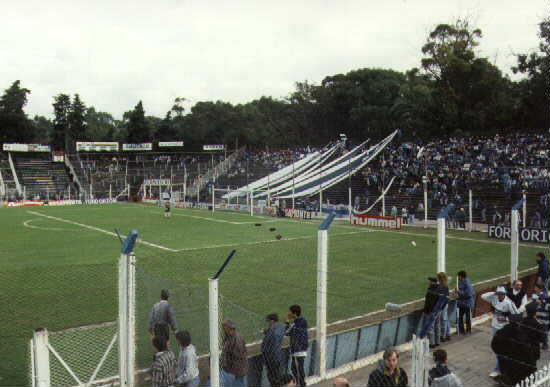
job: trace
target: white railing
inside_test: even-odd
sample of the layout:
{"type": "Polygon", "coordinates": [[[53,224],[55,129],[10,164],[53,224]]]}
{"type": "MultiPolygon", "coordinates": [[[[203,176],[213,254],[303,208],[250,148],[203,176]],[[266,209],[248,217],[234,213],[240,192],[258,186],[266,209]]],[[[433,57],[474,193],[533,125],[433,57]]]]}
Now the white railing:
{"type": "Polygon", "coordinates": [[[550,364],[545,366],[541,369],[532,374],[520,383],[516,384],[516,387],[550,387],[550,364]]]}

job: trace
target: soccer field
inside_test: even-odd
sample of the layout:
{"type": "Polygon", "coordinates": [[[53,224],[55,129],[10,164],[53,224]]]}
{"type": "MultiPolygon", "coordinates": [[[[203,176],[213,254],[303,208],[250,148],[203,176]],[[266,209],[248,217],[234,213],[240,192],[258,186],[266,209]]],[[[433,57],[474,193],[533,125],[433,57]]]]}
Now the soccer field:
{"type": "MultiPolygon", "coordinates": [[[[35,328],[44,327],[51,331],[112,321],[117,318],[117,267],[120,245],[115,229],[125,236],[131,228],[139,230],[140,240],[135,249],[138,270],[148,276],[140,279],[137,304],[148,305],[158,298],[158,288],[183,287],[192,295],[200,294],[205,297],[189,296],[185,307],[177,306],[181,328],[189,329],[194,337],[206,334],[208,321],[204,321],[200,331],[196,320],[190,317],[193,309],[205,311],[208,305],[193,305],[207,300],[207,281],[216,271],[232,249],[236,249],[236,255],[220,280],[220,293],[240,311],[254,325],[261,326],[264,314],[275,312],[285,316],[289,304],[300,303],[311,326],[315,323],[317,236],[318,222],[250,216],[245,214],[186,209],[174,209],[171,218],[164,218],[162,208],[147,205],[119,203],[102,205],[0,209],[0,233],[3,242],[0,246],[0,292],[3,304],[1,339],[4,350],[0,355],[0,385],[22,385],[27,383],[27,362],[28,342],[35,328]]],[[[387,301],[401,303],[422,297],[426,286],[426,277],[434,275],[436,268],[436,249],[435,230],[409,227],[399,231],[376,230],[335,222],[329,231],[328,320],[332,322],[364,314],[382,308],[387,301]]],[[[466,269],[474,282],[510,273],[510,244],[488,239],[485,234],[449,231],[447,243],[447,271],[454,277],[458,270],[466,269]]],[[[542,247],[521,245],[519,252],[520,270],[535,266],[535,253],[542,247]]]]}

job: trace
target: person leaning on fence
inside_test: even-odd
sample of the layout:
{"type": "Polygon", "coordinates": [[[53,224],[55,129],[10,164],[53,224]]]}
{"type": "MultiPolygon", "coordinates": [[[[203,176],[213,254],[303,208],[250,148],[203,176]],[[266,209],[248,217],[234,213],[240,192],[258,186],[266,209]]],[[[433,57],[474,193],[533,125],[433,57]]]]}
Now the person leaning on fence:
{"type": "Polygon", "coordinates": [[[176,380],[177,386],[186,387],[196,387],[199,385],[200,381],[197,355],[195,347],[191,342],[191,337],[188,331],[179,331],[176,335],[176,339],[180,347],[180,351],[177,365],[176,380]]]}
{"type": "Polygon", "coordinates": [[[538,265],[536,284],[547,289],[547,283],[549,275],[548,269],[549,271],[548,261],[544,253],[540,252],[536,254],[537,267],[538,265]]]}
{"type": "Polygon", "coordinates": [[[449,370],[447,360],[447,352],[442,349],[438,349],[433,352],[433,358],[435,365],[429,372],[429,377],[428,382],[430,386],[435,387],[461,387],[463,386],[462,382],[458,376],[454,373],[449,370]]]}
{"type": "Polygon", "coordinates": [[[430,347],[431,348],[437,347],[440,343],[440,339],[441,329],[439,316],[443,307],[444,307],[446,300],[440,300],[440,290],[436,278],[428,277],[429,284],[425,298],[425,302],[423,312],[423,324],[419,336],[423,338],[429,335],[430,347]]]}
{"type": "Polygon", "coordinates": [[[505,384],[514,386],[536,371],[536,360],[531,348],[529,337],[525,331],[519,324],[522,318],[519,314],[514,314],[509,316],[510,323],[497,331],[492,340],[491,347],[497,356],[501,373],[500,378],[505,384]]]}
{"type": "Polygon", "coordinates": [[[245,378],[248,372],[248,359],[245,341],[237,330],[235,322],[230,319],[225,319],[222,324],[224,333],[222,345],[221,364],[220,381],[221,386],[242,387],[246,385],[245,378]]]}
{"type": "Polygon", "coordinates": [[[458,275],[457,303],[459,316],[458,327],[458,333],[460,334],[471,333],[471,312],[474,306],[475,292],[470,280],[467,277],[467,273],[463,270],[458,272],[457,277],[458,275]]]}
{"type": "Polygon", "coordinates": [[[302,387],[306,385],[305,380],[304,362],[307,355],[308,347],[308,324],[306,319],[301,314],[301,307],[298,305],[292,305],[289,309],[285,335],[289,336],[290,342],[291,366],[292,373],[297,384],[297,385],[302,387]]]}
{"type": "Polygon", "coordinates": [[[279,319],[277,314],[271,314],[266,317],[267,328],[264,331],[264,338],[261,345],[262,357],[267,369],[267,376],[270,383],[271,387],[277,387],[281,386],[281,366],[283,359],[282,343],[285,335],[285,326],[279,323],[279,319]]]}
{"type": "Polygon", "coordinates": [[[166,337],[161,336],[154,336],[151,343],[156,351],[153,358],[153,362],[150,369],[152,387],[170,387],[175,385],[176,379],[176,367],[177,363],[174,354],[169,350],[168,350],[166,337]]]}
{"type": "MultiPolygon", "coordinates": [[[[497,287],[496,292],[488,292],[481,295],[481,298],[485,301],[490,303],[493,313],[492,324],[491,322],[493,336],[502,328],[507,325],[509,316],[514,315],[518,313],[514,303],[506,296],[506,289],[502,286],[497,287]]],[[[495,368],[490,374],[491,377],[495,377],[500,376],[501,372],[499,365],[499,359],[497,355],[497,360],[495,368]]]]}
{"type": "Polygon", "coordinates": [[[165,338],[168,343],[169,340],[170,327],[174,333],[178,331],[178,327],[174,311],[172,307],[168,302],[169,296],[168,290],[164,289],[161,290],[160,301],[155,304],[150,312],[149,323],[149,333],[153,336],[161,336],[165,338]]]}
{"type": "Polygon", "coordinates": [[[383,352],[383,359],[379,360],[377,367],[369,376],[368,383],[368,387],[387,387],[408,386],[408,378],[405,370],[399,367],[399,354],[396,350],[388,349],[383,352]]]}
{"type": "Polygon", "coordinates": [[[448,304],[449,294],[448,277],[444,272],[437,273],[438,285],[438,291],[441,299],[445,299],[447,301],[443,307],[440,314],[440,324],[441,328],[440,339],[441,342],[450,341],[450,323],[448,313],[448,304]]]}

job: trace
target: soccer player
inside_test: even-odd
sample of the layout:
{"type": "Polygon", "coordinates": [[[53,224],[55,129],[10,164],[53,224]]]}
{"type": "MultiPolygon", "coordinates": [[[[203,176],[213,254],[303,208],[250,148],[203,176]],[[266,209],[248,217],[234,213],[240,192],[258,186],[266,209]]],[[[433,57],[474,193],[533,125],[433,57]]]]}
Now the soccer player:
{"type": "Polygon", "coordinates": [[[166,217],[170,217],[171,215],[171,204],[169,200],[168,200],[166,201],[165,202],[165,207],[164,216],[166,217]]]}

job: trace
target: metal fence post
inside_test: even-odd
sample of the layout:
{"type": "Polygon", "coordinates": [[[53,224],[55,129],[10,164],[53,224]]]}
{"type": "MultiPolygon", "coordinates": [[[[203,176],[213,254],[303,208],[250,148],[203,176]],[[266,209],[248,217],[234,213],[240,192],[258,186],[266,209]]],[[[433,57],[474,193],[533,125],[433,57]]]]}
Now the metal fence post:
{"type": "Polygon", "coordinates": [[[322,381],[326,376],[326,341],[327,319],[327,283],[328,261],[328,230],[336,215],[332,212],[324,221],[319,228],[318,233],[317,276],[317,320],[316,339],[318,358],[319,375],[322,381]]]}
{"type": "Polygon", "coordinates": [[[449,210],[455,206],[452,204],[450,204],[438,214],[437,219],[437,272],[446,272],[446,218],[448,215],[449,210]]]}
{"type": "Polygon", "coordinates": [[[527,208],[526,191],[524,190],[523,190],[522,199],[522,220],[523,228],[524,228],[528,227],[526,226],[527,208]]]}
{"type": "Polygon", "coordinates": [[[518,279],[518,268],[519,246],[519,209],[525,201],[521,200],[515,204],[512,209],[511,220],[511,265],[510,278],[512,282],[518,279]]]}
{"type": "Polygon", "coordinates": [[[473,230],[473,193],[471,189],[469,191],[469,231],[472,232],[473,230]]]}
{"type": "Polygon", "coordinates": [[[209,322],[210,344],[210,385],[213,387],[220,387],[220,360],[219,337],[219,299],[218,278],[211,278],[209,281],[209,322]]]}
{"type": "Polygon", "coordinates": [[[134,343],[135,331],[135,258],[132,253],[138,234],[137,230],[132,230],[124,242],[119,261],[119,276],[118,280],[119,302],[118,316],[119,356],[120,387],[130,387],[135,385],[134,381],[135,369],[135,341],[134,343]]]}
{"type": "Polygon", "coordinates": [[[33,333],[33,337],[31,341],[32,349],[31,355],[33,360],[33,366],[32,373],[33,377],[32,384],[33,387],[50,387],[51,383],[50,374],[49,349],[48,331],[44,328],[39,328],[33,333]]]}

